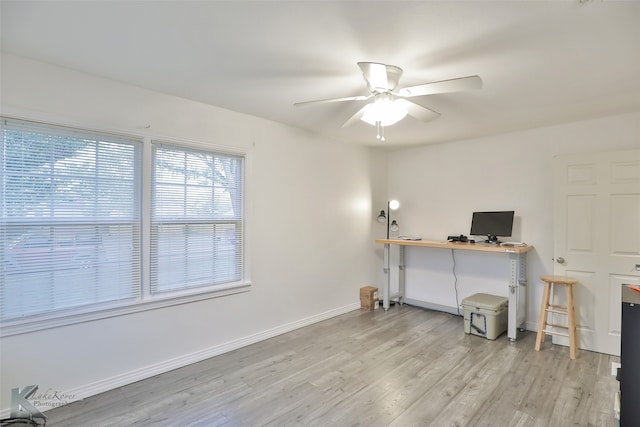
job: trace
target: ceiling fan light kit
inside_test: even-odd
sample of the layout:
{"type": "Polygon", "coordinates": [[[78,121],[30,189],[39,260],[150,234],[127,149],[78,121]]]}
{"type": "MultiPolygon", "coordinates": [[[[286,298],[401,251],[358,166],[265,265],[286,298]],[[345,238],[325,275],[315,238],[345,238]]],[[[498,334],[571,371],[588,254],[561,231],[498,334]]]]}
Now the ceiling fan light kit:
{"type": "Polygon", "coordinates": [[[390,126],[402,120],[408,113],[406,108],[402,101],[404,100],[392,99],[390,95],[386,94],[378,94],[374,102],[366,105],[363,111],[363,116],[359,119],[371,125],[375,125],[379,122],[383,126],[390,126]]]}
{"type": "Polygon", "coordinates": [[[450,92],[478,89],[482,87],[482,79],[478,76],[470,76],[435,82],[400,89],[396,91],[403,70],[397,66],[371,62],[358,62],[370,94],[357,96],[303,102],[294,104],[298,106],[314,104],[350,101],[358,101],[374,98],[373,102],[366,105],[353,115],[342,127],[348,127],[359,120],[377,127],[377,138],[384,141],[384,127],[393,125],[409,115],[421,121],[426,122],[433,120],[441,115],[437,112],[404,99],[408,98],[450,92]]]}

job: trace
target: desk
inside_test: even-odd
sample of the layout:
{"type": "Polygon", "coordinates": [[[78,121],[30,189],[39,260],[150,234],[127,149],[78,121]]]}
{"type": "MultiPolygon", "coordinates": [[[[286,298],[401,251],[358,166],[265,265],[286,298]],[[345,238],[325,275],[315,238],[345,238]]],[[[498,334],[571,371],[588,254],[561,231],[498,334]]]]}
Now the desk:
{"type": "Polygon", "coordinates": [[[533,246],[511,247],[481,243],[444,242],[416,240],[378,239],[374,242],[384,244],[384,271],[387,276],[387,280],[383,290],[383,309],[388,311],[391,299],[398,298],[398,302],[402,305],[405,294],[404,262],[404,247],[409,246],[436,248],[452,250],[464,250],[488,252],[494,252],[508,255],[510,260],[509,264],[510,274],[508,297],[509,301],[508,318],[508,336],[510,341],[516,341],[518,329],[522,327],[526,319],[526,253],[533,249],[533,246]],[[392,267],[398,269],[398,292],[391,296],[391,262],[390,249],[391,245],[397,245],[399,249],[399,261],[392,267]]]}

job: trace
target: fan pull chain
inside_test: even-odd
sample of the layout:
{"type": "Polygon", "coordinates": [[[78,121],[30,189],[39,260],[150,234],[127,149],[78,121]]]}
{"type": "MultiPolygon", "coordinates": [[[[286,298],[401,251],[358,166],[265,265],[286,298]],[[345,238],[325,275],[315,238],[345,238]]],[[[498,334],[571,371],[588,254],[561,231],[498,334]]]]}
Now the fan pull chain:
{"type": "Polygon", "coordinates": [[[376,138],[382,141],[385,141],[384,132],[384,127],[382,126],[380,121],[377,121],[376,124],[377,130],[377,134],[376,138]]]}

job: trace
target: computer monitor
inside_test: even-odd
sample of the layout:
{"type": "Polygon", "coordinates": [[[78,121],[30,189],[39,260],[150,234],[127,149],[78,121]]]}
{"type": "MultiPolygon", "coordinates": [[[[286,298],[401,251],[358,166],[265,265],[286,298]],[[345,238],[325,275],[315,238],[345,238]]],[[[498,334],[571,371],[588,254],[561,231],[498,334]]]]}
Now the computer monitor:
{"type": "Polygon", "coordinates": [[[509,237],[512,235],[512,231],[514,215],[514,211],[495,211],[491,212],[473,212],[472,222],[471,226],[470,235],[479,236],[487,236],[486,243],[499,244],[498,236],[505,237],[509,237]]]}

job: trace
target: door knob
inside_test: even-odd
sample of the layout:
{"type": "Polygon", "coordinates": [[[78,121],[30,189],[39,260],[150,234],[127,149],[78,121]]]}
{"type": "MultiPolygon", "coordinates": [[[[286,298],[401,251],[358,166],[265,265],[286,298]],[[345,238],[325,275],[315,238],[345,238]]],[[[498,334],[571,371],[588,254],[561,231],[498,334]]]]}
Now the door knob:
{"type": "Polygon", "coordinates": [[[565,261],[566,260],[562,257],[558,257],[557,259],[556,257],[556,262],[560,264],[563,264],[565,261]]]}

